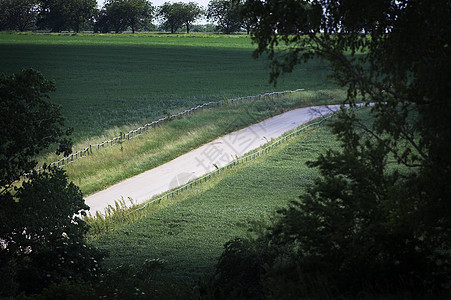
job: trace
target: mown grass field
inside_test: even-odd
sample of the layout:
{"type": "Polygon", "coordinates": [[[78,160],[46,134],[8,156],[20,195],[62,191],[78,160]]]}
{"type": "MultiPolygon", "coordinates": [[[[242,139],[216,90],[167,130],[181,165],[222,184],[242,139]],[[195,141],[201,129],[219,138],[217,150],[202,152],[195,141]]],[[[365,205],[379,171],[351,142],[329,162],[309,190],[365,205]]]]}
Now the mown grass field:
{"type": "Polygon", "coordinates": [[[316,61],[300,67],[292,75],[281,77],[276,88],[270,83],[266,59],[254,59],[250,56],[255,47],[248,36],[204,35],[152,35],[138,34],[134,35],[54,34],[32,34],[0,33],[0,73],[18,72],[23,68],[32,67],[42,72],[46,78],[55,81],[57,91],[51,95],[51,101],[62,105],[62,110],[69,126],[74,128],[73,139],[77,142],[107,133],[110,129],[131,124],[141,124],[152,121],[167,113],[210,101],[241,96],[253,95],[275,90],[279,91],[301,88],[312,90],[335,88],[331,81],[325,78],[329,69],[325,63],[316,61]]]}
{"type": "Polygon", "coordinates": [[[110,257],[105,260],[106,266],[110,268],[126,264],[141,265],[145,259],[162,259],[166,261],[165,275],[179,282],[192,282],[205,274],[211,274],[225,243],[233,238],[252,234],[249,230],[254,222],[267,222],[278,208],[287,205],[288,201],[295,200],[302,192],[318,175],[318,171],[306,167],[305,162],[313,159],[328,147],[336,147],[337,145],[328,127],[324,126],[311,129],[284,144],[282,144],[269,154],[232,170],[227,170],[210,181],[195,188],[184,192],[173,200],[163,200],[162,207],[136,222],[124,225],[115,231],[95,238],[91,243],[110,252],[110,257]]]}

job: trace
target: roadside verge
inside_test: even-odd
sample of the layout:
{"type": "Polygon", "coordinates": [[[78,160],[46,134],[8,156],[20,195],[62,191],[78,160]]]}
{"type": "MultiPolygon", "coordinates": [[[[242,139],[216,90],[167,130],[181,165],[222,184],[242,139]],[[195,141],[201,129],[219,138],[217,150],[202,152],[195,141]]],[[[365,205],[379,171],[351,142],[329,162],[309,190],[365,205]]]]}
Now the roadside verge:
{"type": "Polygon", "coordinates": [[[317,118],[324,116],[339,109],[339,104],[329,106],[319,106],[295,109],[224,136],[187,153],[165,164],[123,181],[108,188],[85,198],[87,203],[91,208],[90,214],[103,213],[108,206],[115,206],[115,203],[124,199],[133,199],[133,204],[137,205],[142,204],[156,196],[185,185],[188,182],[201,177],[236,161],[245,154],[260,147],[290,131],[317,118]]]}

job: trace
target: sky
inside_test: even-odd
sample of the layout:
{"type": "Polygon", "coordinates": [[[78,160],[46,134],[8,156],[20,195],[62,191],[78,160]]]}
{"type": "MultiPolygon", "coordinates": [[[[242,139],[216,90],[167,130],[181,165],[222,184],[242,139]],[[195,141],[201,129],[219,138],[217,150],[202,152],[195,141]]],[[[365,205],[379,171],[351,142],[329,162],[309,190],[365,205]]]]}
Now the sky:
{"type": "MultiPolygon", "coordinates": [[[[199,4],[205,8],[207,8],[208,4],[210,0],[150,0],[153,6],[159,6],[163,4],[165,2],[195,2],[199,4]]],[[[99,7],[103,7],[105,0],[97,0],[97,3],[99,7]]]]}

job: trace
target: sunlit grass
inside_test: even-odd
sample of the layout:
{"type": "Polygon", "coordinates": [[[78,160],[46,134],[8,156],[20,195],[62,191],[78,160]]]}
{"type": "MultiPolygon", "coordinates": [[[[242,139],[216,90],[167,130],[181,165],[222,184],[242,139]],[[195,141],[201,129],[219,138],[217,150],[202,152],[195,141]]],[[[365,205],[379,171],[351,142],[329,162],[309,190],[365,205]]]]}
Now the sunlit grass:
{"type": "MultiPolygon", "coordinates": [[[[340,90],[329,90],[331,91],[303,92],[292,94],[273,100],[245,101],[235,104],[224,105],[198,112],[185,118],[174,120],[160,127],[152,128],[141,136],[129,141],[125,141],[120,145],[116,145],[98,151],[94,150],[92,155],[83,158],[68,165],[66,169],[70,179],[87,195],[167,162],[218,137],[293,108],[323,104],[338,103],[344,96],[344,92],[340,90]]],[[[87,140],[82,143],[75,145],[74,149],[81,149],[91,144],[96,144],[138,127],[137,125],[112,129],[107,134],[87,140]]],[[[41,162],[51,162],[60,159],[53,155],[49,155],[41,158],[41,162]]]]}

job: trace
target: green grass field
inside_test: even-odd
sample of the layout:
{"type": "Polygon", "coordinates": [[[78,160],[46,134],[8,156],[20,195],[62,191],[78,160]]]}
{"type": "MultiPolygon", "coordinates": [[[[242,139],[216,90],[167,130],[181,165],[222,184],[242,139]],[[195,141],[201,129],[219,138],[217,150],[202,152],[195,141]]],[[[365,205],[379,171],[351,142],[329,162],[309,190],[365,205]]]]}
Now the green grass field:
{"type": "Polygon", "coordinates": [[[280,79],[276,88],[270,83],[266,59],[255,60],[251,56],[254,46],[248,36],[203,35],[152,35],[138,34],[134,35],[54,34],[32,34],[0,33],[0,73],[18,72],[23,68],[32,67],[42,72],[46,78],[55,81],[57,91],[51,95],[51,101],[62,105],[63,113],[67,120],[67,125],[75,129],[73,136],[75,142],[81,142],[88,138],[103,135],[112,128],[133,124],[141,124],[155,120],[169,111],[176,111],[206,102],[226,98],[259,94],[263,92],[287,90],[301,88],[312,90],[336,88],[331,81],[325,78],[329,69],[325,63],[316,61],[298,68],[295,72],[280,79]]]}
{"type": "MultiPolygon", "coordinates": [[[[99,143],[159,118],[205,102],[275,91],[303,88],[307,90],[302,99],[287,102],[275,107],[259,109],[250,115],[246,104],[202,114],[193,119],[176,121],[136,142],[124,145],[125,151],[119,151],[118,147],[79,161],[67,167],[69,177],[87,195],[159,165],[232,130],[230,126],[237,118],[242,121],[237,128],[246,126],[286,109],[327,101],[337,101],[336,90],[323,94],[322,90],[337,89],[326,77],[328,67],[319,61],[313,62],[282,78],[276,87],[268,83],[269,71],[266,67],[267,61],[263,59],[256,60],[251,57],[254,48],[249,37],[244,35],[185,35],[109,34],[105,35],[83,34],[34,34],[0,33],[0,70],[4,73],[16,72],[27,67],[35,68],[55,82],[57,91],[51,95],[51,101],[60,104],[68,126],[74,128],[75,152],[91,144],[99,143]]],[[[40,165],[58,160],[53,154],[39,158],[40,165]]]]}
{"type": "Polygon", "coordinates": [[[337,146],[329,129],[324,126],[319,128],[309,130],[281,145],[268,155],[231,170],[227,170],[207,183],[184,192],[173,200],[163,200],[164,207],[133,223],[124,225],[114,232],[102,235],[91,241],[94,245],[109,251],[111,256],[105,261],[107,267],[114,267],[124,264],[141,265],[145,259],[159,258],[167,261],[165,274],[180,282],[192,282],[204,274],[212,272],[216,262],[223,249],[224,243],[236,237],[248,235],[252,222],[267,222],[276,209],[286,205],[288,201],[297,199],[305,187],[312,183],[318,174],[316,170],[307,168],[305,162],[316,158],[325,148],[337,146]]]}
{"type": "MultiPolygon", "coordinates": [[[[168,113],[173,113],[200,103],[227,98],[259,94],[265,92],[302,88],[314,93],[313,99],[332,100],[323,90],[332,90],[337,88],[326,76],[329,70],[325,62],[315,61],[296,69],[294,73],[281,78],[276,88],[268,83],[269,73],[264,59],[254,60],[251,56],[254,47],[247,36],[182,35],[178,36],[155,35],[23,34],[0,33],[0,70],[4,73],[16,72],[23,68],[32,67],[42,72],[45,77],[55,81],[57,90],[50,100],[61,105],[69,126],[75,128],[74,139],[79,143],[117,135],[122,128],[152,121],[168,113]]],[[[245,235],[253,221],[267,220],[277,207],[286,205],[287,201],[296,199],[306,185],[312,182],[317,173],[305,167],[305,161],[314,159],[319,152],[332,143],[329,131],[323,129],[299,137],[284,145],[267,157],[227,172],[197,189],[186,192],[171,205],[156,211],[138,222],[125,225],[116,231],[93,239],[92,243],[109,251],[111,256],[105,261],[108,268],[127,263],[140,264],[147,258],[160,258],[167,261],[167,273],[176,278],[193,281],[202,274],[211,272],[225,242],[234,237],[245,235]]],[[[221,131],[220,127],[230,125],[247,107],[241,107],[240,111],[229,109],[210,115],[208,111],[200,113],[197,120],[178,119],[162,129],[161,137],[144,139],[142,149],[136,152],[135,144],[124,145],[124,155],[117,152],[117,161],[107,168],[103,165],[94,165],[96,170],[106,170],[107,175],[94,175],[95,178],[120,176],[117,169],[127,169],[137,172],[152,167],[153,159],[160,162],[197,146],[191,141],[166,157],[152,157],[138,163],[128,156],[132,153],[159,151],[157,147],[148,144],[168,144],[168,135],[175,139],[169,143],[176,143],[179,136],[198,130],[198,135],[193,135],[199,144],[213,138],[211,127],[220,117],[222,122],[217,122],[216,135],[221,131]],[[199,126],[190,132],[193,125],[199,126]],[[126,167],[126,161],[132,162],[126,167]]],[[[70,177],[86,191],[93,191],[100,188],[89,186],[93,178],[86,177],[86,169],[81,160],[78,168],[85,172],[79,178],[68,169],[70,177]]],[[[263,118],[275,113],[273,108],[255,111],[263,118]]],[[[109,163],[103,156],[98,163],[109,163]]],[[[290,109],[282,105],[276,109],[290,109]]],[[[300,105],[292,102],[291,107],[300,105]]]]}

